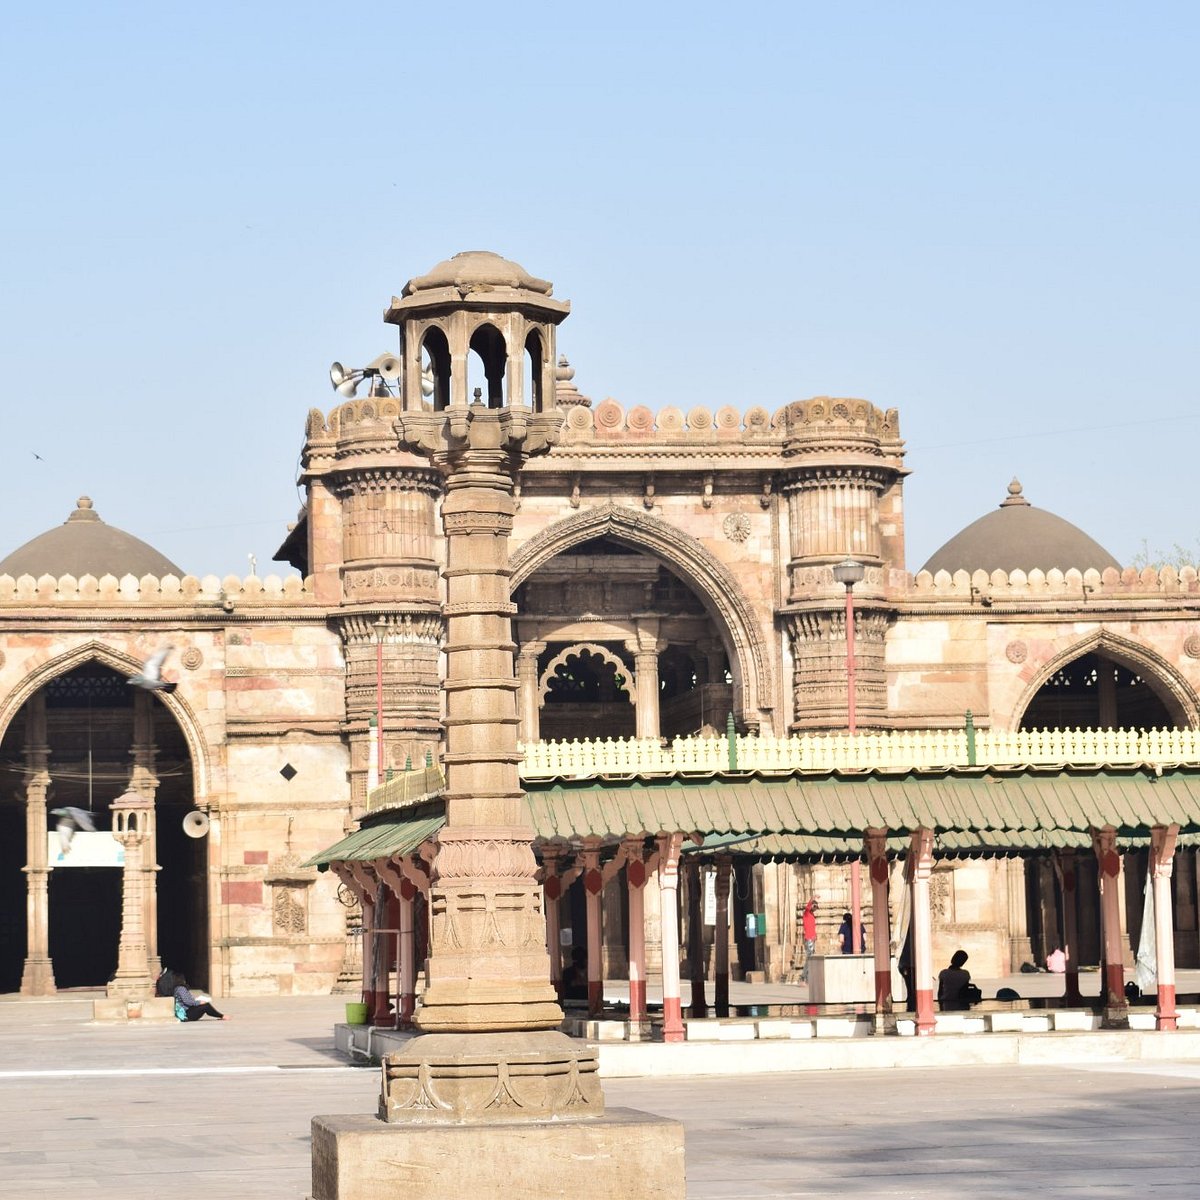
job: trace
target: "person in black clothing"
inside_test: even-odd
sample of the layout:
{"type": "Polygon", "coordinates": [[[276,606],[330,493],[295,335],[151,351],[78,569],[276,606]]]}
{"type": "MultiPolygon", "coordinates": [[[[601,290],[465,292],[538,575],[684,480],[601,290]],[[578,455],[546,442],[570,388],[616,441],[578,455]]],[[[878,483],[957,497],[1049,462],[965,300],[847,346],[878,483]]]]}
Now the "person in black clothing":
{"type": "Polygon", "coordinates": [[[938,978],[938,1001],[942,1011],[967,1011],[972,1001],[972,993],[977,991],[971,983],[970,973],[963,967],[968,958],[967,953],[960,949],[953,954],[949,966],[940,972],[938,978]]]}
{"type": "Polygon", "coordinates": [[[216,1010],[210,1001],[200,1001],[188,990],[186,978],[176,974],[174,994],[177,1015],[183,1010],[185,1021],[196,1021],[207,1015],[220,1020],[227,1020],[228,1017],[216,1010]]]}

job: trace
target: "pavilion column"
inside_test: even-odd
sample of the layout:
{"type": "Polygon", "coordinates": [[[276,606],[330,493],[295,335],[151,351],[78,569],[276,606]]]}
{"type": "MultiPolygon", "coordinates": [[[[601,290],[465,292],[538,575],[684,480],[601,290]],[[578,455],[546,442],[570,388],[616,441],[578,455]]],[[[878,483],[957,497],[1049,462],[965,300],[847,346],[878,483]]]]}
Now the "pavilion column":
{"type": "MultiPolygon", "coordinates": [[[[153,805],[159,781],[156,769],[156,748],[153,732],[153,707],[157,702],[151,694],[135,688],[134,700],[133,743],[131,752],[132,764],[129,789],[143,796],[153,805]]],[[[158,873],[156,823],[152,823],[143,847],[143,894],[145,902],[144,924],[150,973],[153,979],[163,970],[158,946],[157,878],[158,873]]]]}
{"type": "Polygon", "coordinates": [[[1032,960],[1032,945],[1028,929],[1027,872],[1024,859],[1010,858],[1005,862],[1006,878],[1007,922],[1010,938],[1009,969],[1013,972],[1019,972],[1021,965],[1032,960]]]}
{"type": "Polygon", "coordinates": [[[703,875],[701,863],[695,854],[689,856],[686,866],[688,901],[688,952],[691,986],[690,1015],[694,1018],[705,1018],[709,1015],[706,994],[706,964],[704,950],[704,934],[702,897],[703,875]]]}
{"type": "Polygon", "coordinates": [[[22,995],[42,996],[55,994],[56,989],[49,949],[48,883],[49,879],[48,846],[47,795],[50,781],[44,692],[39,691],[27,702],[24,756],[26,837],[27,947],[20,989],[22,995]]]}
{"type": "Polygon", "coordinates": [[[388,1012],[386,981],[380,981],[380,957],[377,944],[378,938],[376,931],[383,926],[383,916],[378,901],[378,883],[371,868],[365,863],[352,862],[344,864],[344,874],[335,863],[334,870],[358,896],[363,917],[362,950],[363,963],[362,1000],[368,1007],[368,1019],[374,1025],[388,1012]]]}
{"type": "Polygon", "coordinates": [[[131,790],[112,802],[111,809],[115,823],[112,835],[124,848],[124,862],[122,876],[122,914],[117,970],[106,990],[108,997],[146,997],[152,993],[152,979],[149,968],[144,922],[145,909],[143,859],[144,846],[153,824],[153,802],[131,790]]]}
{"type": "Polygon", "coordinates": [[[630,1004],[629,1019],[631,1039],[643,1037],[649,1030],[646,991],[646,968],[644,890],[650,868],[646,861],[642,838],[630,838],[622,843],[625,852],[628,895],[628,973],[630,1004]]]}
{"type": "Polygon", "coordinates": [[[525,746],[540,741],[540,714],[541,700],[538,671],[538,658],[545,648],[545,642],[531,641],[521,646],[516,658],[516,671],[518,683],[519,720],[520,740],[525,746]]]}
{"type": "Polygon", "coordinates": [[[882,1032],[883,1021],[892,1011],[890,940],[890,918],[888,898],[889,871],[887,845],[887,829],[873,828],[865,832],[864,845],[872,894],[872,941],[874,962],[875,1028],[882,1032]]]}
{"type": "Polygon", "coordinates": [[[1149,867],[1152,877],[1157,985],[1156,1030],[1175,1030],[1177,1026],[1174,947],[1172,880],[1173,862],[1178,836],[1178,825],[1173,824],[1168,826],[1157,825],[1152,828],[1149,867]]]}
{"type": "Polygon", "coordinates": [[[588,1014],[592,1017],[600,1016],[603,1009],[603,976],[602,966],[603,946],[601,916],[601,902],[604,880],[599,861],[599,845],[589,839],[584,845],[582,852],[586,915],[588,997],[588,1014]]]}
{"type": "Polygon", "coordinates": [[[683,838],[683,833],[672,833],[660,837],[659,877],[661,900],[661,923],[664,1041],[677,1042],[684,1040],[685,1034],[682,1017],[679,959],[679,927],[678,887],[680,854],[683,838]]]}
{"type": "Polygon", "coordinates": [[[914,831],[911,836],[909,869],[910,873],[912,926],[913,970],[917,1036],[928,1036],[935,1032],[936,1021],[933,1003],[932,917],[930,891],[930,880],[933,862],[933,832],[922,828],[914,831]]]}
{"type": "Polygon", "coordinates": [[[660,737],[659,678],[657,622],[638,621],[637,640],[626,643],[626,647],[634,654],[636,698],[636,737],[641,738],[655,738],[660,737]]]}
{"type": "Polygon", "coordinates": [[[732,867],[732,857],[728,854],[721,854],[716,857],[716,925],[714,938],[715,956],[715,1016],[720,1017],[729,1017],[729,945],[730,937],[729,902],[732,867]]]}
{"type": "Polygon", "coordinates": [[[1056,854],[1056,865],[1062,891],[1062,921],[1065,962],[1065,985],[1064,1000],[1067,1005],[1076,1006],[1082,1001],[1079,985],[1078,928],[1078,891],[1077,854],[1075,850],[1058,850],[1056,854]]]}
{"type": "MultiPolygon", "coordinates": [[[[415,901],[418,887],[406,873],[404,856],[394,856],[389,859],[376,860],[373,864],[374,872],[395,898],[397,923],[397,964],[398,984],[395,1011],[395,1027],[399,1029],[411,1029],[415,1003],[415,901]]],[[[384,960],[384,972],[385,988],[389,977],[388,964],[390,950],[384,960]]]]}
{"type": "Polygon", "coordinates": [[[546,943],[550,964],[550,978],[560,1002],[563,997],[562,966],[562,957],[560,945],[560,924],[559,903],[562,893],[562,882],[559,872],[560,852],[558,847],[544,847],[542,853],[542,866],[543,902],[546,930],[546,943]]]}
{"type": "Polygon", "coordinates": [[[1104,952],[1104,976],[1101,982],[1105,1021],[1109,1024],[1125,1024],[1129,1015],[1124,989],[1124,976],[1120,892],[1121,858],[1116,846],[1116,830],[1112,825],[1092,829],[1093,848],[1098,862],[1098,878],[1100,894],[1102,944],[1104,952]]]}

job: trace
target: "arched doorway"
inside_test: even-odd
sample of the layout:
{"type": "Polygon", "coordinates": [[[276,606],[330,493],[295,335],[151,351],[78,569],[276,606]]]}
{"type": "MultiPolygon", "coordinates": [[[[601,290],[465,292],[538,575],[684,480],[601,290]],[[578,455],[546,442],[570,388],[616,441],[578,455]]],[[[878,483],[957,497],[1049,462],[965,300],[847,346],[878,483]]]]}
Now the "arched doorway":
{"type": "Polygon", "coordinates": [[[1177,723],[1155,683],[1140,672],[1098,651],[1089,651],[1059,666],[1045,681],[1029,702],[1019,724],[1021,729],[1145,729],[1174,727],[1177,723]]]}
{"type": "Polygon", "coordinates": [[[48,949],[56,988],[103,987],[115,972],[120,929],[121,875],[119,848],[112,836],[111,802],[130,788],[154,796],[156,815],[154,855],[148,859],[147,929],[158,936],[151,955],[201,986],[207,985],[208,936],[206,843],[186,836],[181,822],[193,806],[192,763],[184,733],[161,699],[129,686],[119,670],[92,658],[49,680],[25,701],[0,738],[0,761],[6,786],[0,792],[0,992],[20,989],[28,951],[26,858],[36,838],[46,843],[48,949]],[[30,816],[44,828],[26,829],[30,816]]]}

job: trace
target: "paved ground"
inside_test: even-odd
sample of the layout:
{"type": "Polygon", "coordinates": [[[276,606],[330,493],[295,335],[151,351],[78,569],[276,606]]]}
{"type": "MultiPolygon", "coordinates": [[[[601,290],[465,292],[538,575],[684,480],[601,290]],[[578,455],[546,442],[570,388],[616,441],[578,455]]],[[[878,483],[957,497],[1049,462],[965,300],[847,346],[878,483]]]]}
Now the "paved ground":
{"type": "MultiPolygon", "coordinates": [[[[1153,1066],[1046,1068],[975,1068],[685,1080],[610,1081],[608,1102],[675,1116],[686,1125],[690,1200],[756,1200],[761,1197],[941,1198],[1116,1197],[1192,1200],[1200,1194],[1200,1063],[1153,1066]]],[[[378,1084],[375,1069],[346,1067],[333,1053],[331,1028],[341,1011],[341,1000],[316,998],[228,1001],[231,1022],[103,1027],[87,1023],[91,1006],[78,998],[41,1001],[0,1000],[0,1197],[63,1196],[95,1200],[143,1200],[181,1193],[213,1200],[297,1200],[308,1192],[308,1121],[314,1113],[373,1112],[378,1084]]]]}

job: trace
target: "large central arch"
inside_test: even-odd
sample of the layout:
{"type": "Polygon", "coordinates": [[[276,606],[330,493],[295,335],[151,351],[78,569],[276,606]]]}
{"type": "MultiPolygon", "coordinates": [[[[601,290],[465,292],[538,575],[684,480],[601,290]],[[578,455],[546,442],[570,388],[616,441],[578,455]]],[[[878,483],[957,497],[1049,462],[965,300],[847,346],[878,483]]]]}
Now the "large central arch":
{"type": "Polygon", "coordinates": [[[572,515],[542,530],[518,549],[511,558],[513,591],[554,557],[583,542],[605,537],[647,553],[683,577],[694,589],[725,638],[734,687],[735,703],[746,725],[757,727],[761,712],[773,708],[770,659],[752,609],[729,569],[696,539],[657,517],[610,503],[572,515]]]}

